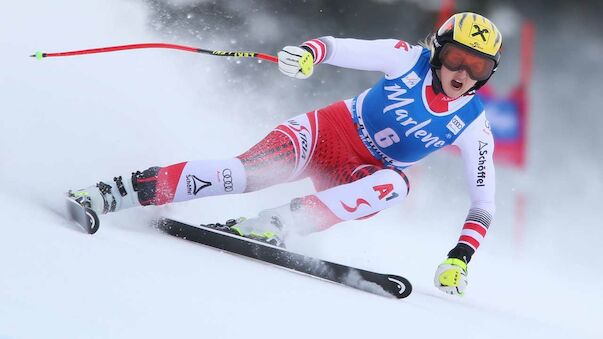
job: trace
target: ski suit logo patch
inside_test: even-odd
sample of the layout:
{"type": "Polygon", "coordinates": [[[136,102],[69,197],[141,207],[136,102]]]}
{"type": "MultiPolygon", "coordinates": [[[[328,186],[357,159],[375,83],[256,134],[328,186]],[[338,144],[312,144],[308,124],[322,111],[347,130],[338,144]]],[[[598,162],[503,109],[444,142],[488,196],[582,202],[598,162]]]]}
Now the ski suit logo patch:
{"type": "Polygon", "coordinates": [[[403,83],[410,89],[414,87],[416,85],[421,81],[421,79],[413,70],[411,73],[406,76],[402,78],[403,83]]]}
{"type": "Polygon", "coordinates": [[[347,212],[352,213],[356,212],[361,205],[365,205],[369,207],[371,207],[370,203],[365,200],[366,199],[358,198],[356,201],[355,206],[353,207],[347,205],[342,201],[340,201],[340,202],[342,206],[347,212]]]}
{"type": "Polygon", "coordinates": [[[486,156],[488,153],[488,148],[487,150],[488,143],[479,140],[479,145],[478,149],[479,155],[478,161],[476,187],[485,187],[486,169],[486,156]]]}
{"type": "Polygon", "coordinates": [[[379,193],[379,200],[383,200],[384,197],[386,201],[388,201],[395,198],[399,196],[395,191],[394,193],[394,188],[393,184],[389,183],[391,184],[378,185],[373,187],[374,191],[379,193]]]}
{"type": "Polygon", "coordinates": [[[447,125],[447,129],[453,133],[455,135],[457,135],[465,126],[465,124],[456,114],[447,125]]]}
{"type": "Polygon", "coordinates": [[[207,181],[202,180],[198,178],[194,175],[187,175],[186,177],[187,193],[190,195],[195,195],[195,196],[203,189],[212,185],[212,183],[207,181]]]}
{"type": "Polygon", "coordinates": [[[232,174],[232,170],[230,168],[226,168],[221,172],[223,187],[225,192],[228,193],[233,191],[234,189],[232,174]]]}

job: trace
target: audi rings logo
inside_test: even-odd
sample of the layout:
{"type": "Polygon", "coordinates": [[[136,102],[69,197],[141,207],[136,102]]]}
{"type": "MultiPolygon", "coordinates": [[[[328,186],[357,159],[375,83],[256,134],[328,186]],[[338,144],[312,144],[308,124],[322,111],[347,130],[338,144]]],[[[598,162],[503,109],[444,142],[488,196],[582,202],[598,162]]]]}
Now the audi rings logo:
{"type": "Polygon", "coordinates": [[[226,192],[232,192],[234,188],[233,186],[232,175],[232,171],[229,169],[227,168],[222,171],[223,183],[225,193],[226,192]]]}

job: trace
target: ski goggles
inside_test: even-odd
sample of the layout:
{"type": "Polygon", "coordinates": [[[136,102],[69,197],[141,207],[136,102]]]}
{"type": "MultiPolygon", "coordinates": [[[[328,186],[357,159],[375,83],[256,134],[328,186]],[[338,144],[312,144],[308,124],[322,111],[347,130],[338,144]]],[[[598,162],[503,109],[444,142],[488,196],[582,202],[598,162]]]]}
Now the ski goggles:
{"type": "Polygon", "coordinates": [[[481,56],[475,54],[463,48],[447,42],[443,47],[439,55],[440,60],[443,66],[452,71],[457,71],[462,69],[466,70],[469,75],[473,80],[480,81],[487,80],[491,75],[495,66],[494,60],[481,56]]]}

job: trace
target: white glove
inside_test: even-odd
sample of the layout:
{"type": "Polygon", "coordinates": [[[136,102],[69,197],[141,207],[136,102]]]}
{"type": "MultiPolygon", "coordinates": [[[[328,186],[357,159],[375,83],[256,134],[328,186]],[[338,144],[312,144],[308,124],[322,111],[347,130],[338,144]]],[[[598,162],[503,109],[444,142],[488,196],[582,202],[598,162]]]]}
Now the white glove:
{"type": "Polygon", "coordinates": [[[285,75],[299,79],[306,79],[312,75],[314,58],[312,54],[303,48],[296,46],[285,46],[278,54],[278,60],[279,70],[285,75]]]}
{"type": "Polygon", "coordinates": [[[448,294],[461,296],[463,295],[468,283],[467,278],[467,265],[463,260],[452,258],[448,258],[438,266],[435,274],[434,281],[435,286],[443,292],[448,294]]]}

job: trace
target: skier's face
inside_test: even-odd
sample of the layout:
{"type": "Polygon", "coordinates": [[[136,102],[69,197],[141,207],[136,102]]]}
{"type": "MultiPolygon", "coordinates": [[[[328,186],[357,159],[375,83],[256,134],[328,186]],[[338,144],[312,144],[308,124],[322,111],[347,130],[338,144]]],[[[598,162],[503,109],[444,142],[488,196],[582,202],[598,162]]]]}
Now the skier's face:
{"type": "Polygon", "coordinates": [[[471,79],[471,78],[465,69],[462,68],[456,71],[451,71],[443,65],[438,72],[441,82],[444,93],[449,97],[453,99],[457,99],[465,93],[475,85],[478,81],[471,79]]]}

